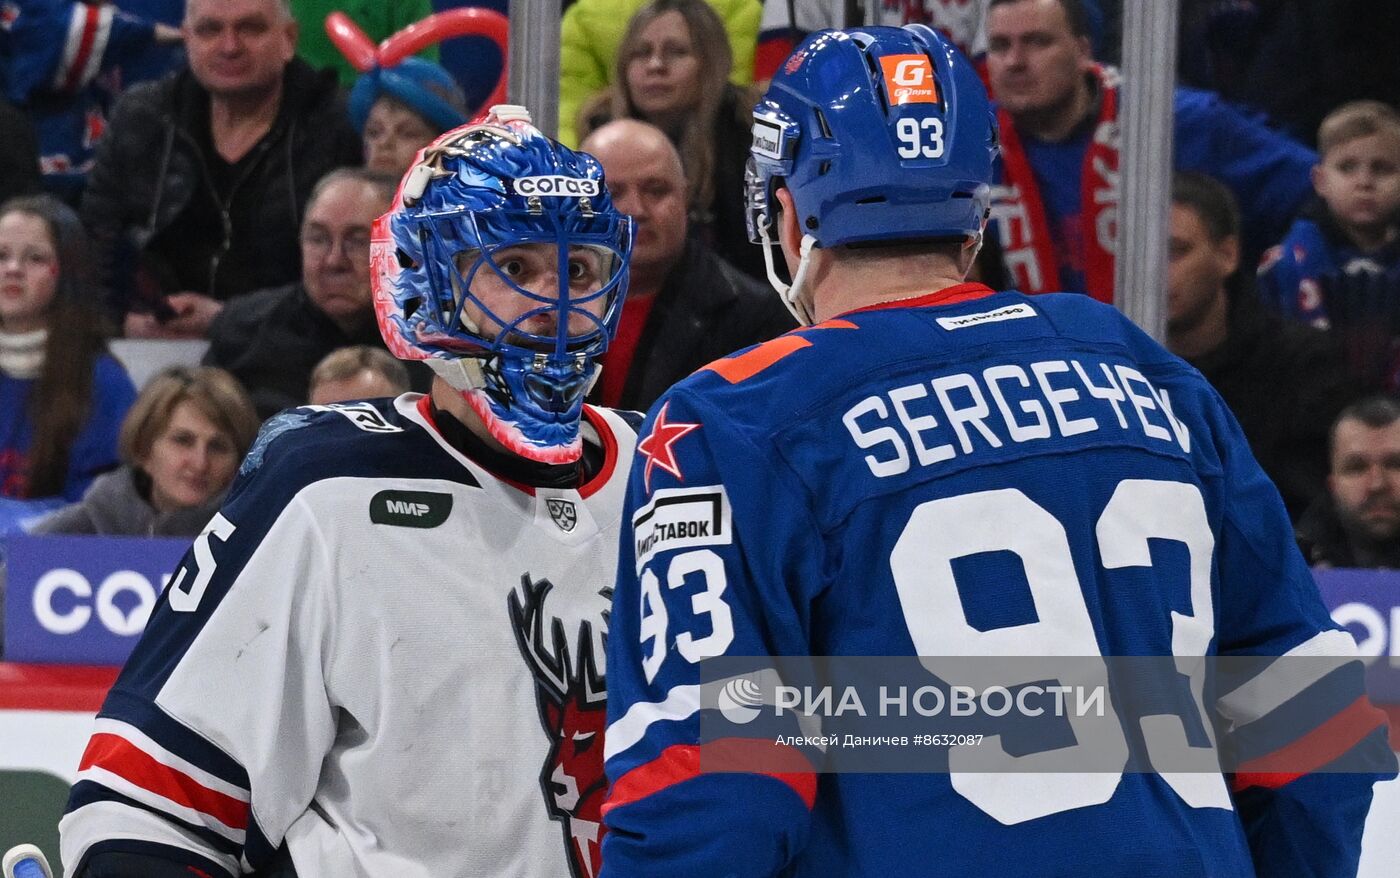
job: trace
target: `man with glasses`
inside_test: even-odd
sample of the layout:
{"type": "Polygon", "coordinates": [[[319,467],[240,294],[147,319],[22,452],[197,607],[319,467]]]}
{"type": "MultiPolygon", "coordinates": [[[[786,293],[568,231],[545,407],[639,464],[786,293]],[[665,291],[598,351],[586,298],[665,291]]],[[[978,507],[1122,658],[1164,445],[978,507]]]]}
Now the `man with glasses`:
{"type": "Polygon", "coordinates": [[[352,345],[384,346],[375,323],[370,291],[369,242],[371,223],[391,204],[397,182],[392,176],[363,169],[344,168],[329,173],[314,187],[300,231],[302,278],[297,283],[251,293],[228,302],[209,328],[210,347],[203,362],[230,370],[247,388],[261,417],[265,418],[282,409],[306,403],[310,376],[317,363],[333,350],[352,345]]]}

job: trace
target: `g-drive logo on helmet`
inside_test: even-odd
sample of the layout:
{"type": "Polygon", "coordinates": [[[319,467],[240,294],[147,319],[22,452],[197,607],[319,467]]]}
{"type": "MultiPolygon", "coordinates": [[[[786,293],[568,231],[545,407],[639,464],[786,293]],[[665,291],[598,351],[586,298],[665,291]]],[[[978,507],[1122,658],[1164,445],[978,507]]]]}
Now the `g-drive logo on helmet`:
{"type": "Polygon", "coordinates": [[[914,103],[937,103],[939,99],[937,85],[932,68],[927,57],[921,54],[895,54],[881,57],[880,61],[890,102],[895,105],[914,103]]]}
{"type": "Polygon", "coordinates": [[[512,183],[515,193],[522,196],[565,197],[597,197],[600,190],[598,181],[590,179],[578,178],[559,175],[545,175],[515,178],[512,183]]]}

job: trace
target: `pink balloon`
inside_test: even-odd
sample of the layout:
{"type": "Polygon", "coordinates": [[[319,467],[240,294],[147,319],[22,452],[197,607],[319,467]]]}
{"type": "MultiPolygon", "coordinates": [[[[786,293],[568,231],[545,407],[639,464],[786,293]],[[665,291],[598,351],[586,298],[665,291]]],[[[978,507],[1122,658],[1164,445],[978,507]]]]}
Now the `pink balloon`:
{"type": "Polygon", "coordinates": [[[436,13],[410,25],[380,43],[378,53],[381,66],[390,66],[430,45],[458,36],[484,36],[494,41],[504,54],[508,43],[508,19],[496,11],[471,7],[463,7],[436,13]]]}
{"type": "Polygon", "coordinates": [[[507,17],[495,11],[471,7],[461,7],[433,14],[405,28],[381,42],[378,48],[379,63],[387,68],[430,45],[455,37],[466,36],[484,36],[496,44],[502,55],[502,70],[495,87],[482,107],[488,107],[505,102],[507,89],[509,26],[507,17]]]}
{"type": "Polygon", "coordinates": [[[491,94],[483,104],[483,108],[506,102],[507,88],[509,27],[507,17],[493,10],[470,7],[462,7],[436,13],[410,25],[387,38],[375,47],[367,35],[344,12],[336,11],[327,16],[325,27],[331,40],[357,71],[365,72],[376,66],[387,68],[431,45],[459,36],[484,36],[496,44],[502,55],[502,71],[491,94]]]}
{"type": "Polygon", "coordinates": [[[373,42],[358,25],[343,12],[337,10],[328,15],[325,21],[325,29],[330,39],[354,68],[362,73],[372,69],[377,61],[377,51],[373,42]]]}

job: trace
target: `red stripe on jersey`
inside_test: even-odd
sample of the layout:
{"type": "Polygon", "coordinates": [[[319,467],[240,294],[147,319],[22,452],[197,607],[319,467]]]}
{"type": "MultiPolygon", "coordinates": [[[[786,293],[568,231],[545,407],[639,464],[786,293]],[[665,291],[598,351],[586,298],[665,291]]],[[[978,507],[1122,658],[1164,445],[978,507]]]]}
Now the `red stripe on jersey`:
{"type": "Polygon", "coordinates": [[[1277,789],[1336,760],[1386,722],[1386,715],[1362,696],[1308,734],[1288,745],[1263,757],[1243,763],[1235,774],[1232,785],[1236,793],[1252,786],[1277,789]]]}
{"type": "Polygon", "coordinates": [[[604,457],[603,463],[593,477],[578,489],[581,497],[587,499],[608,483],[616,467],[618,456],[618,444],[611,428],[602,414],[594,410],[592,406],[587,405],[583,406],[583,416],[595,429],[603,443],[604,457]]]}
{"type": "Polygon", "coordinates": [[[765,739],[727,738],[701,745],[674,745],[666,748],[657,758],[626,773],[612,786],[607,803],[601,808],[604,818],[611,809],[632,803],[703,774],[742,773],[767,776],[787,785],[799,796],[807,808],[811,809],[815,800],[817,780],[806,757],[797,749],[765,739]]]}
{"type": "Polygon", "coordinates": [[[63,87],[67,91],[75,91],[80,83],[81,77],[88,63],[96,38],[101,11],[100,6],[95,4],[87,6],[85,19],[82,28],[80,45],[71,65],[67,72],[63,87]]]}
{"type": "Polygon", "coordinates": [[[110,772],[141,788],[181,805],[211,816],[230,828],[246,831],[250,809],[247,803],[206,787],[178,770],[162,764],[130,742],[114,734],[100,732],[93,735],[81,760],[79,772],[95,766],[110,772]]]}
{"type": "Polygon", "coordinates": [[[962,283],[938,291],[914,297],[887,301],[852,310],[843,316],[873,311],[897,308],[922,307],[949,305],[982,298],[992,295],[996,292],[982,283],[962,283]]]}

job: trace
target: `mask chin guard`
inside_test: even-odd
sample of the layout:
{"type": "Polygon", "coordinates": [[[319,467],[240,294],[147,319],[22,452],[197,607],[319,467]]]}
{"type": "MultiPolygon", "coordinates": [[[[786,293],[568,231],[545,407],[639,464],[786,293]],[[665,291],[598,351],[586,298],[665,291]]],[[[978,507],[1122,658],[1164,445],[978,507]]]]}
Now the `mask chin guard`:
{"type": "Polygon", "coordinates": [[[527,437],[539,431],[539,420],[536,415],[552,409],[564,415],[591,392],[601,374],[602,366],[594,361],[587,377],[581,376],[582,388],[569,388],[568,399],[557,398],[558,405],[546,405],[540,395],[552,396],[565,390],[548,386],[532,387],[532,379],[543,385],[548,385],[533,368],[512,385],[512,380],[487,366],[483,357],[462,357],[453,359],[433,358],[426,361],[433,372],[459,393],[481,420],[491,436],[513,452],[529,459],[548,464],[571,463],[583,453],[578,431],[579,421],[576,413],[572,425],[557,422],[552,429],[558,433],[552,444],[533,441],[527,437]],[[514,397],[530,395],[535,406],[506,405],[499,397],[503,394],[514,397]]]}

